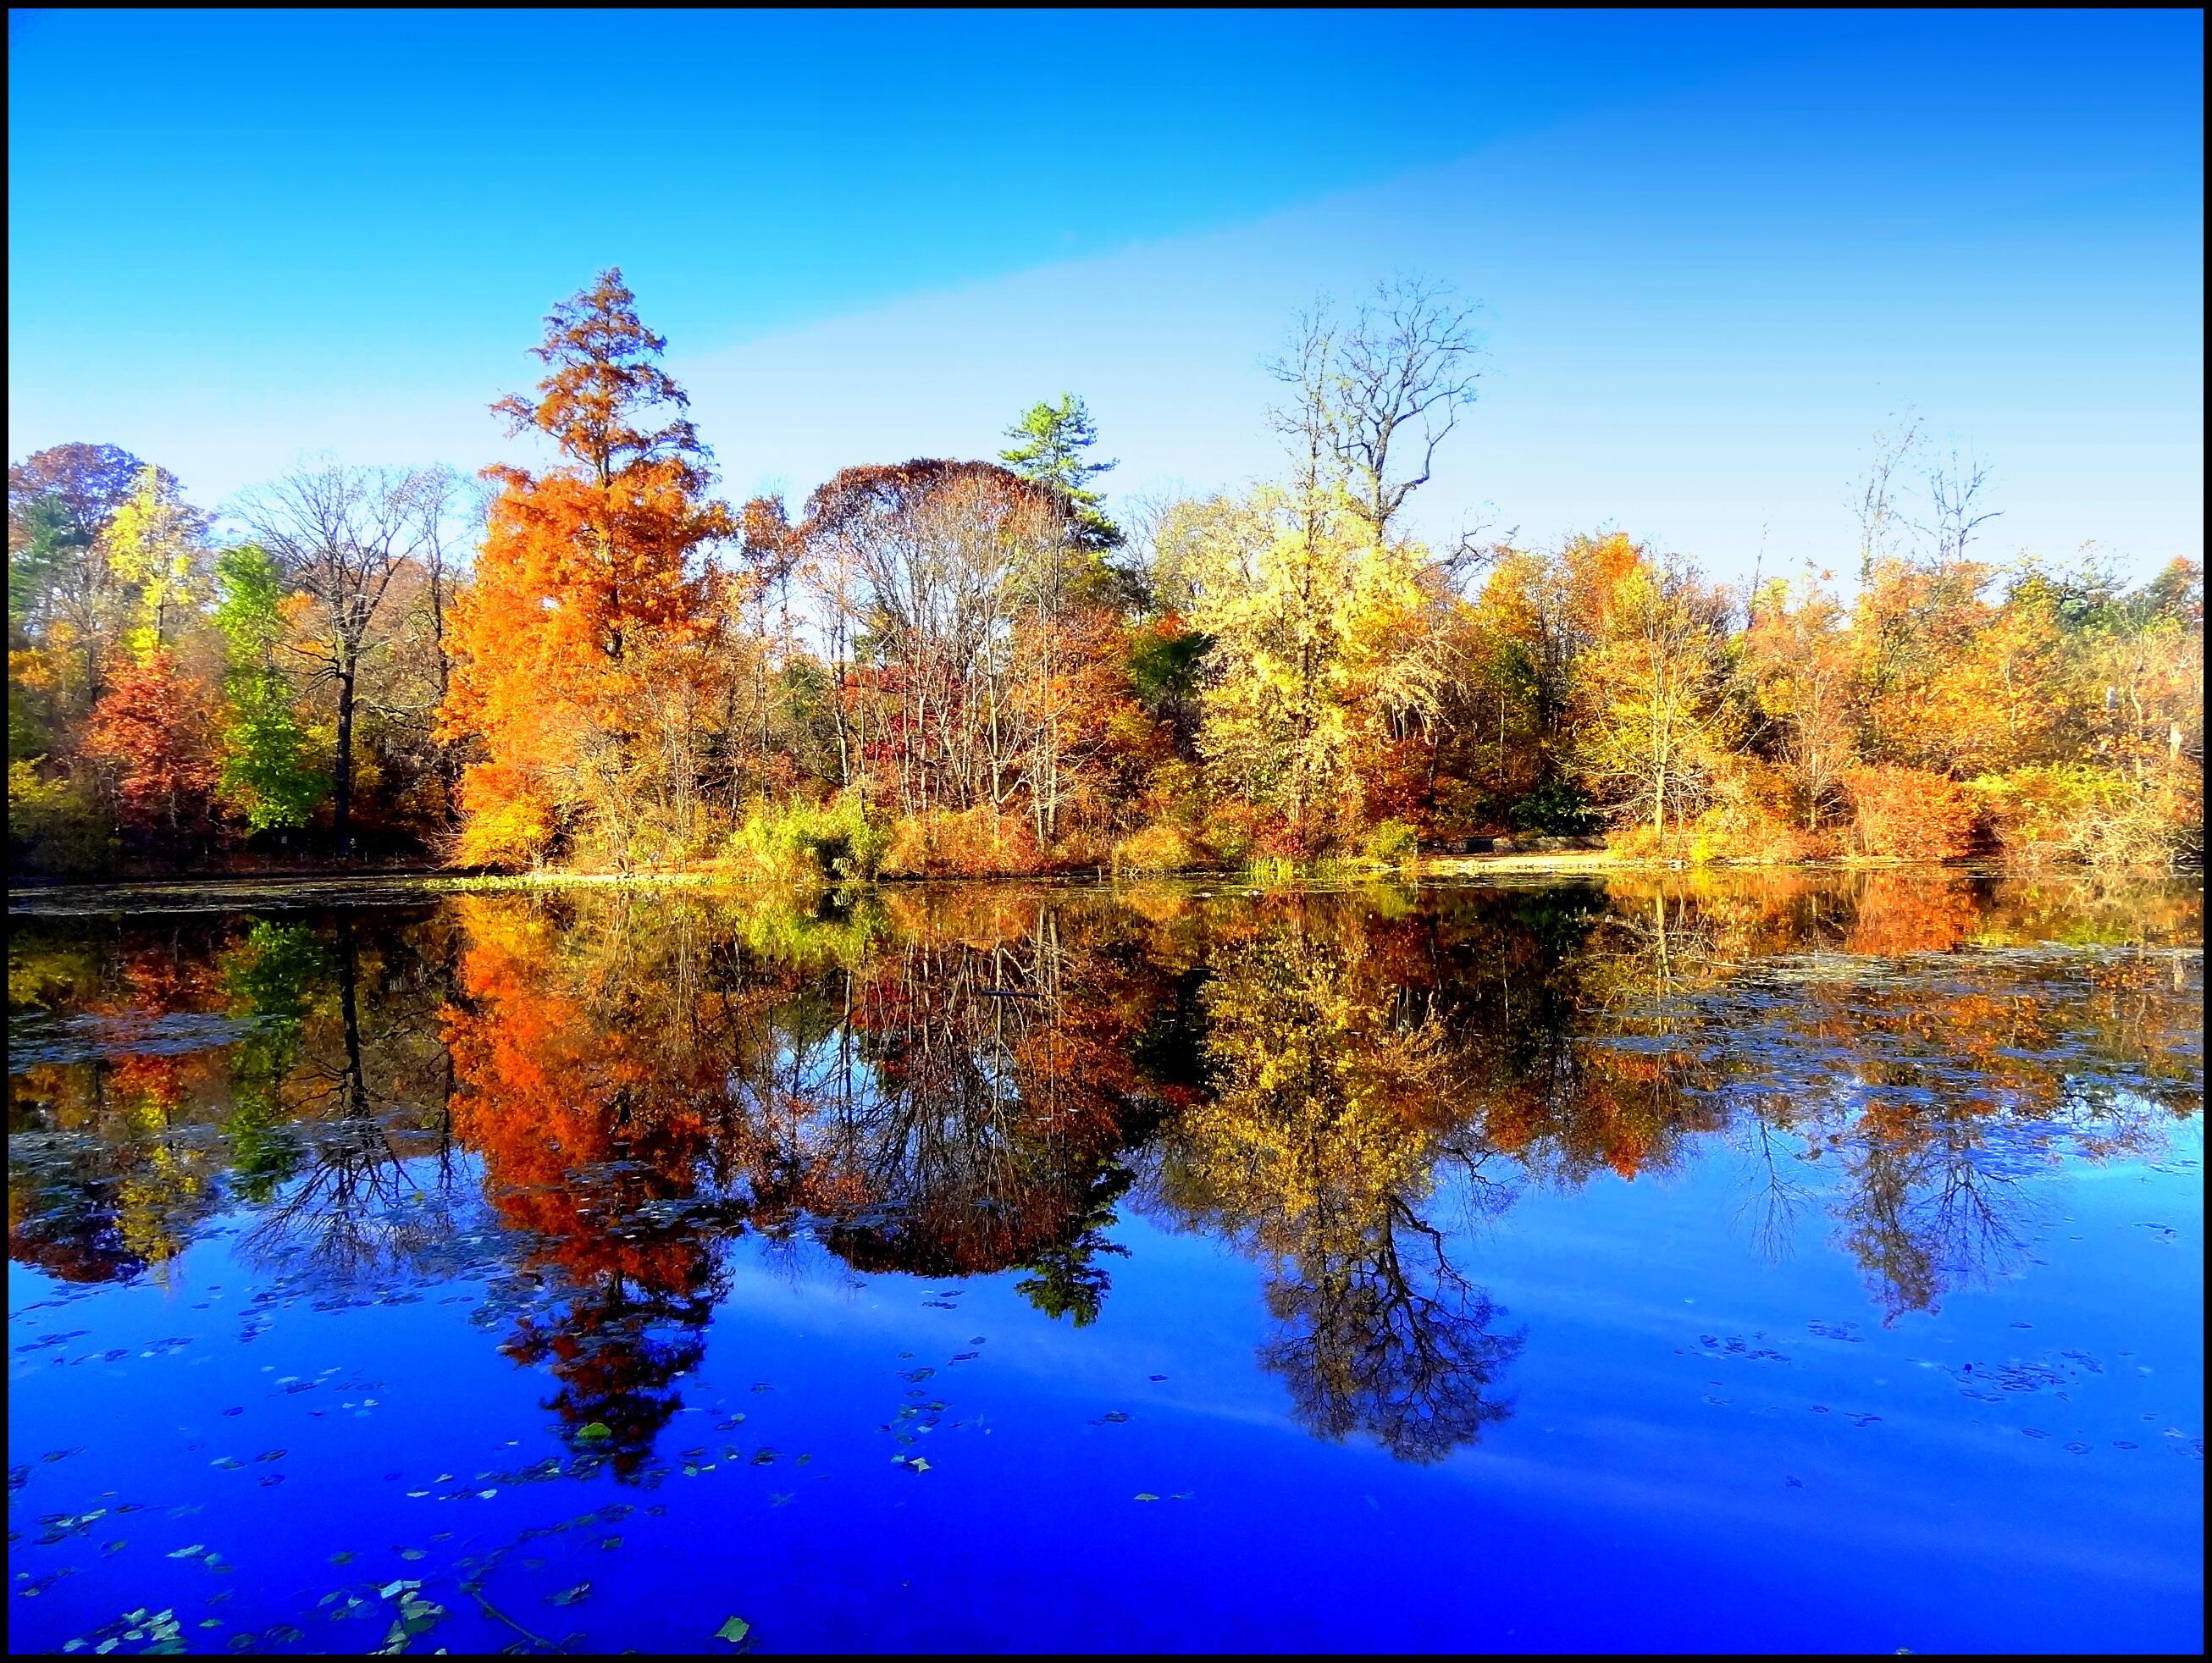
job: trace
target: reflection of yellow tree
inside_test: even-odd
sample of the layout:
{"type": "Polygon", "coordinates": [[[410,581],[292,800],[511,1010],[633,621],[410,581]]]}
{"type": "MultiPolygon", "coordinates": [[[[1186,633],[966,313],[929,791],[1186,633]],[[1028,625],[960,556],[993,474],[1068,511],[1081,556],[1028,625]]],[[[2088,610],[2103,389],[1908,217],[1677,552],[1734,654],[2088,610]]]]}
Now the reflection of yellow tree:
{"type": "Polygon", "coordinates": [[[159,1272],[183,1249],[190,1221],[198,1214],[210,1177],[205,1152],[195,1152],[167,1135],[182,1096],[177,1059],[131,1054],[118,1060],[109,1081],[123,1146],[132,1151],[117,1188],[118,1223],[123,1243],[133,1258],[159,1272]]]}
{"type": "Polygon", "coordinates": [[[210,1053],[189,1052],[158,1035],[161,1019],[204,1009],[210,995],[205,961],[173,937],[146,935],[126,938],[99,968],[82,964],[81,1007],[114,1049],[81,1062],[41,1065],[10,1080],[15,1113],[55,1127],[91,1134],[95,1142],[59,1174],[19,1170],[11,1180],[11,1249],[64,1276],[95,1280],[162,1269],[189,1245],[194,1226],[216,1205],[221,1154],[210,1141],[192,1135],[216,1093],[210,1053]]]}
{"type": "Polygon", "coordinates": [[[1170,1201],[1241,1237],[1278,1262],[1267,1302],[1279,1326],[1261,1361],[1286,1378],[1300,1422],[1331,1439],[1364,1429],[1403,1459],[1437,1460],[1508,1412],[1492,1388],[1521,1340],[1492,1330],[1496,1308],[1449,1263],[1442,1235],[1419,1212],[1456,1120],[1451,1053],[1433,1011],[1378,971],[1365,932],[1325,937],[1294,901],[1288,918],[1218,952],[1206,998],[1212,1093],[1184,1113],[1171,1133],[1170,1201]]]}

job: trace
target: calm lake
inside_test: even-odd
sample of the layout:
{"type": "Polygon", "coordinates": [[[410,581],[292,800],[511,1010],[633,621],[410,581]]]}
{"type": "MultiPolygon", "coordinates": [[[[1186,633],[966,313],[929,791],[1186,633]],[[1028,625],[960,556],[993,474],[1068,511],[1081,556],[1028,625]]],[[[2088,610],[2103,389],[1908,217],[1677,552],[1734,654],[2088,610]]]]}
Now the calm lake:
{"type": "Polygon", "coordinates": [[[17,895],[10,942],[9,1642],[15,1651],[1601,1650],[2193,1650],[2203,1646],[2203,890],[2193,880],[2115,884],[1896,872],[1588,879],[1255,895],[1232,884],[893,889],[800,912],[701,889],[471,894],[229,889],[152,899],[17,895]]]}

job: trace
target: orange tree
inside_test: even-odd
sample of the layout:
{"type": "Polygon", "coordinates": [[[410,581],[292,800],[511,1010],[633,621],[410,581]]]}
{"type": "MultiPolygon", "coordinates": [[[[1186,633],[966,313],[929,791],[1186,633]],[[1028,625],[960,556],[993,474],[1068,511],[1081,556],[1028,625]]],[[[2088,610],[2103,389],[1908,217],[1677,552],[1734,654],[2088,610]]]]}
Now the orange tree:
{"type": "Polygon", "coordinates": [[[727,506],[710,498],[709,453],[684,416],[688,398],[658,362],[666,343],[643,325],[618,270],[610,270],[592,287],[555,307],[537,355],[550,369],[532,398],[512,396],[495,406],[518,434],[535,428],[554,441],[560,460],[540,474],[507,465],[486,470],[499,486],[473,587],[459,604],[454,628],[456,672],[440,719],[447,737],[472,740],[476,756],[463,774],[458,859],[467,864],[513,864],[561,847],[591,850],[624,865],[641,853],[678,853],[696,835],[700,777],[713,737],[720,580],[705,563],[706,549],[736,530],[727,506]]]}

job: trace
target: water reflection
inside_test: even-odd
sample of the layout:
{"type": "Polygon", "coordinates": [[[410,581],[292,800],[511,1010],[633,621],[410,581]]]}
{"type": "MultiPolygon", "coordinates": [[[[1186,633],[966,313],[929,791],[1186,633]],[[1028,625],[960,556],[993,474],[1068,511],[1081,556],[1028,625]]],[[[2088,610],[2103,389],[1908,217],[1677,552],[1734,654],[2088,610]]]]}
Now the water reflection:
{"type": "Polygon", "coordinates": [[[1012,1275],[1037,1310],[1081,1328],[1110,1303],[1122,1211],[1230,1241],[1261,1268],[1271,1331],[1258,1356],[1316,1436],[1368,1436],[1406,1460],[1438,1460],[1511,1411],[1513,1363],[1534,1313],[1502,1311],[1480,1284],[1482,1227],[1531,1185],[1563,1188],[1664,1174],[1702,1139],[1741,1150],[1744,1227],[1761,1253],[1789,1253],[1821,1209],[1885,1320],[1937,1308],[1948,1290],[2021,1270],[2038,1226],[2026,1177],[2061,1159],[2156,1155],[2169,1125],[2201,1110],[2201,895],[2180,883],[2109,889],[1899,872],[1346,894],[1211,895],[1198,889],[892,891],[796,911],[688,892],[469,896],[402,910],[31,923],[11,943],[10,1253],[76,1283],[155,1277],[219,1212],[244,1210],[247,1252],[289,1288],[361,1297],[468,1274],[496,1291],[480,1319],[517,1364],[542,1369],[576,1458],[643,1473],[703,1354],[731,1240],[744,1233],[817,1243],[856,1274],[1012,1275]]]}

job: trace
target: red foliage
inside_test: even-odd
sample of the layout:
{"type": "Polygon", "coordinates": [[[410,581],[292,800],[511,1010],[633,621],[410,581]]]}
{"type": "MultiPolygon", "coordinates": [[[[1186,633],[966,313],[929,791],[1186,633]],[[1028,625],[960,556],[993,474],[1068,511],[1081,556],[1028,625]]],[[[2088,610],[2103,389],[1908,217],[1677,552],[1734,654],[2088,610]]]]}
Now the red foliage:
{"type": "Polygon", "coordinates": [[[106,686],[90,716],[84,747],[86,755],[112,768],[119,818],[125,826],[143,833],[176,833],[206,824],[217,773],[210,699],[204,685],[184,677],[167,653],[157,652],[144,659],[123,661],[111,670],[106,686]]]}

